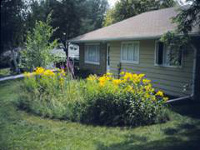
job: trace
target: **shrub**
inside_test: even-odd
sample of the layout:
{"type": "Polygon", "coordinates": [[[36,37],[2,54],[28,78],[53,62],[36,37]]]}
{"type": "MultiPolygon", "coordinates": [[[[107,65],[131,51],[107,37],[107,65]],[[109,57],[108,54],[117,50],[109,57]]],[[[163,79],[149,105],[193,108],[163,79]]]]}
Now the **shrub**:
{"type": "Polygon", "coordinates": [[[91,75],[85,80],[72,80],[65,74],[63,70],[59,70],[55,73],[50,70],[46,70],[42,68],[38,68],[31,74],[26,72],[26,77],[22,85],[23,92],[20,99],[20,107],[21,107],[42,116],[61,119],[67,119],[73,121],[78,121],[86,123],[101,125],[126,125],[133,126],[151,124],[158,122],[164,121],[168,118],[165,112],[165,103],[168,98],[164,96],[163,91],[155,91],[151,84],[150,80],[146,79],[144,74],[134,74],[122,72],[120,79],[116,79],[109,73],[99,77],[95,75],[91,75]]]}
{"type": "Polygon", "coordinates": [[[141,125],[150,124],[162,121],[166,119],[167,117],[165,113],[165,108],[164,106],[165,102],[168,98],[164,96],[163,92],[159,91],[155,92],[154,88],[152,88],[151,81],[145,78],[143,74],[134,74],[121,72],[121,78],[117,79],[113,78],[111,74],[107,74],[102,76],[103,77],[99,77],[92,75],[87,78],[86,86],[87,91],[85,97],[87,100],[87,107],[86,107],[82,117],[82,121],[88,123],[92,123],[104,125],[141,125]]]}
{"type": "Polygon", "coordinates": [[[54,73],[54,72],[50,70],[46,70],[43,68],[39,67],[32,73],[25,73],[25,78],[21,86],[23,92],[20,95],[20,107],[42,116],[46,117],[64,119],[68,119],[73,120],[75,115],[74,112],[74,104],[78,103],[78,101],[81,101],[81,98],[79,90],[79,84],[76,80],[71,81],[70,77],[66,75],[64,71],[58,69],[58,71],[54,73]]]}

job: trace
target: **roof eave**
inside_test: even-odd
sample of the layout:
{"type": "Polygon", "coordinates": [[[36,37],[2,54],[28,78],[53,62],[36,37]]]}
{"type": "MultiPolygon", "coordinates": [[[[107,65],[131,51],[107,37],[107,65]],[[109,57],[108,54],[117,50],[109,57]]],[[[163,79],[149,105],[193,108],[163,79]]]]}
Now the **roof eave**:
{"type": "MultiPolygon", "coordinates": [[[[123,41],[132,40],[147,40],[154,39],[158,39],[163,35],[158,35],[154,36],[150,36],[134,37],[127,37],[111,38],[104,38],[100,39],[84,40],[75,40],[71,39],[73,40],[68,40],[68,42],[75,43],[79,43],[94,42],[101,42],[116,41],[120,41],[125,40],[123,41]]],[[[197,31],[196,33],[190,33],[189,35],[193,37],[196,36],[200,36],[200,35],[197,31]]]]}
{"type": "Polygon", "coordinates": [[[126,37],[112,38],[105,38],[99,39],[85,40],[75,40],[71,39],[73,40],[68,40],[68,42],[75,43],[79,43],[94,42],[103,42],[112,41],[116,41],[127,40],[125,41],[130,40],[139,40],[152,39],[156,39],[162,37],[160,36],[150,36],[148,37],[126,37]]]}

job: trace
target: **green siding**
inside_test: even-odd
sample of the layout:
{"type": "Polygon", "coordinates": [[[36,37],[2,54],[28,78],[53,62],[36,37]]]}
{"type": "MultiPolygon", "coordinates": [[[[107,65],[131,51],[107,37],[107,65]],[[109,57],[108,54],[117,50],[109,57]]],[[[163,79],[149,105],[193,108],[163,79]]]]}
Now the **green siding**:
{"type": "Polygon", "coordinates": [[[84,50],[85,44],[80,44],[79,47],[79,52],[80,58],[79,63],[80,69],[86,69],[90,71],[92,73],[100,74],[104,74],[106,71],[106,44],[104,43],[100,43],[100,64],[98,64],[100,65],[92,64],[85,63],[84,58],[84,50]]]}
{"type": "MultiPolygon", "coordinates": [[[[193,53],[191,50],[187,50],[183,55],[183,62],[182,67],[178,68],[166,67],[160,66],[156,66],[154,65],[155,53],[155,40],[142,40],[140,41],[139,58],[139,64],[126,63],[122,63],[122,70],[127,71],[138,73],[142,73],[146,74],[147,78],[151,79],[153,83],[153,85],[156,89],[160,89],[165,91],[165,93],[176,96],[182,96],[186,95],[191,94],[192,90],[193,65],[193,53]],[[183,87],[186,83],[190,85],[187,91],[183,93],[183,87]]],[[[110,68],[111,72],[117,74],[118,67],[116,66],[119,64],[120,60],[121,45],[121,41],[117,41],[115,42],[110,42],[111,49],[110,54],[110,68]]]]}

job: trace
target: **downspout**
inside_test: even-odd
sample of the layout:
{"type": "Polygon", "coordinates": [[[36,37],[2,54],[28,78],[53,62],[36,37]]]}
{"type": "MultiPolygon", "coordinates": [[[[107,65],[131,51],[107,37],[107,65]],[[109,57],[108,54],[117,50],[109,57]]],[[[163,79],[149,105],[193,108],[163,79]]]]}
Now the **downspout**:
{"type": "Polygon", "coordinates": [[[196,58],[197,54],[197,50],[192,44],[191,46],[194,51],[193,65],[193,75],[192,88],[192,95],[191,93],[192,100],[194,100],[195,94],[195,88],[196,74],[196,60],[197,62],[196,58]]]}

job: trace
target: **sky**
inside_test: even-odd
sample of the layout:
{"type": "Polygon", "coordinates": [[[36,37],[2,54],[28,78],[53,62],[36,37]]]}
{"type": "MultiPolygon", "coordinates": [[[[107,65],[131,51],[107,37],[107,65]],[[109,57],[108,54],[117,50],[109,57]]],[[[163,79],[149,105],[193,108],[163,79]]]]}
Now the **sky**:
{"type": "Polygon", "coordinates": [[[119,0],[108,0],[108,2],[111,8],[115,5],[114,4],[119,0]]]}
{"type": "MultiPolygon", "coordinates": [[[[111,8],[113,7],[118,0],[108,0],[108,2],[111,8]]],[[[177,0],[183,2],[183,4],[186,4],[186,0],[177,0]]]]}

